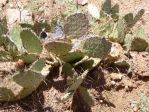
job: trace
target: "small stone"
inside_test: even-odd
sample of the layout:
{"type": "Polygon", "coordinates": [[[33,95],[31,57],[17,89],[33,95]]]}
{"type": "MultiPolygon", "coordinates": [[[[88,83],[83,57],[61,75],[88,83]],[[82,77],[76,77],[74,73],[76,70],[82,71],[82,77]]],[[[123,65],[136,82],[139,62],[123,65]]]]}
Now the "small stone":
{"type": "Polygon", "coordinates": [[[119,73],[111,73],[110,75],[112,80],[115,80],[120,81],[122,79],[123,75],[119,73]]]}
{"type": "Polygon", "coordinates": [[[11,27],[17,23],[25,23],[32,24],[33,23],[32,14],[32,13],[26,10],[21,9],[21,10],[14,8],[10,8],[6,10],[6,16],[9,27],[11,27]]]}
{"type": "Polygon", "coordinates": [[[6,5],[8,1],[9,0],[0,0],[0,7],[2,7],[6,5]]]}
{"type": "Polygon", "coordinates": [[[127,86],[125,86],[125,90],[128,91],[129,89],[129,87],[127,86]]]}
{"type": "Polygon", "coordinates": [[[116,43],[113,42],[112,45],[111,50],[109,54],[109,55],[112,59],[116,59],[120,57],[123,53],[124,52],[122,46],[120,44],[116,43]]]}
{"type": "Polygon", "coordinates": [[[103,103],[103,100],[100,100],[100,103],[103,103]]]}
{"type": "Polygon", "coordinates": [[[11,8],[12,8],[16,7],[12,4],[9,4],[10,9],[11,8]]]}
{"type": "Polygon", "coordinates": [[[76,2],[80,5],[86,5],[88,2],[88,0],[75,0],[75,2],[76,2]]]}
{"type": "Polygon", "coordinates": [[[125,90],[128,91],[133,90],[131,89],[135,88],[135,86],[131,81],[127,81],[129,82],[125,83],[125,90]]]}
{"type": "Polygon", "coordinates": [[[117,83],[115,81],[111,81],[111,85],[115,85],[117,83]]]}
{"type": "Polygon", "coordinates": [[[136,108],[135,106],[133,109],[133,112],[137,112],[138,110],[137,106],[136,108]]]}

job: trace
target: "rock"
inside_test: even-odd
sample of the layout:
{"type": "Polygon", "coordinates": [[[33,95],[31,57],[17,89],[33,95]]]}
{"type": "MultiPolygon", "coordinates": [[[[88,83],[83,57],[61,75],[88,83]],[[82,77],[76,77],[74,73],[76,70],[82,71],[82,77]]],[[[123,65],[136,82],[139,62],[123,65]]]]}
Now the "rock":
{"type": "Polygon", "coordinates": [[[114,81],[109,82],[111,83],[111,85],[115,86],[116,84],[116,82],[114,81]]]}
{"type": "Polygon", "coordinates": [[[0,0],[0,10],[1,8],[1,7],[5,6],[7,4],[8,0],[0,0]]]}
{"type": "Polygon", "coordinates": [[[119,81],[122,80],[123,75],[120,73],[111,73],[110,75],[111,79],[117,81],[115,80],[119,81]]]}
{"type": "Polygon", "coordinates": [[[88,3],[88,0],[73,0],[80,5],[84,5],[88,3]]]}
{"type": "Polygon", "coordinates": [[[129,83],[125,85],[125,90],[128,91],[132,89],[133,87],[134,89],[133,84],[132,82],[127,82],[129,83]]]}
{"type": "Polygon", "coordinates": [[[110,58],[112,59],[116,59],[120,58],[121,55],[125,53],[124,52],[122,46],[120,44],[112,42],[112,45],[111,50],[109,54],[110,58]]]}
{"type": "Polygon", "coordinates": [[[33,23],[32,14],[32,13],[27,10],[21,9],[20,10],[15,8],[10,8],[6,10],[6,14],[7,20],[9,27],[12,27],[16,22],[21,23],[25,23],[32,24],[33,23]]]}

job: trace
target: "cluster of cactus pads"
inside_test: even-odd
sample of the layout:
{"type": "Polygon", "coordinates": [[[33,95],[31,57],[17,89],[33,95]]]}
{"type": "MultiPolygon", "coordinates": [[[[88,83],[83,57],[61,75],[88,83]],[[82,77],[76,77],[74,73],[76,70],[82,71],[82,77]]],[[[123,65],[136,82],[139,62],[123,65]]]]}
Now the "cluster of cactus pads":
{"type": "MultiPolygon", "coordinates": [[[[7,27],[7,23],[6,18],[1,19],[0,24],[0,101],[12,101],[24,98],[33,92],[40,84],[46,77],[54,67],[59,67],[60,76],[62,73],[67,77],[71,77],[71,81],[67,81],[69,86],[67,90],[65,95],[58,100],[62,101],[65,100],[74,94],[78,90],[84,94],[84,99],[89,98],[89,94],[87,93],[87,89],[82,86],[81,85],[84,80],[89,72],[95,67],[100,64],[101,61],[107,59],[118,59],[123,51],[124,50],[149,51],[149,43],[146,37],[144,32],[141,28],[136,31],[136,34],[132,29],[132,28],[136,22],[140,19],[144,12],[145,11],[141,10],[134,16],[131,13],[121,17],[118,13],[118,5],[111,7],[111,0],[105,0],[101,10],[101,20],[95,20],[91,17],[89,21],[87,14],[83,13],[74,13],[65,17],[64,23],[62,27],[64,32],[63,37],[58,38],[54,39],[50,39],[50,36],[43,39],[36,31],[38,25],[26,25],[18,24],[10,29],[7,27]],[[83,71],[81,75],[75,70],[80,65],[83,71]],[[123,48],[119,50],[114,48],[116,43],[119,47],[123,46],[123,48]],[[93,19],[94,23],[90,24],[93,19]],[[96,30],[96,32],[93,31],[96,30]]],[[[89,103],[89,101],[86,102],[89,103]]]]}

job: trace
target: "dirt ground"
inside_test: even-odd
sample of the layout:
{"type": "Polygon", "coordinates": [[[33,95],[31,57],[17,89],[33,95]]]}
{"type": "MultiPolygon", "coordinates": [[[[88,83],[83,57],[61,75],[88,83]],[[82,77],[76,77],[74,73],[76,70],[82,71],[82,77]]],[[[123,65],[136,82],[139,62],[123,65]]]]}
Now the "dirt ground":
{"type": "MultiPolygon", "coordinates": [[[[61,80],[59,81],[54,81],[54,82],[49,78],[48,77],[46,81],[42,83],[38,89],[31,95],[19,101],[13,102],[6,102],[0,103],[0,112],[72,112],[70,111],[79,112],[142,112],[137,108],[133,107],[133,102],[135,102],[139,101],[142,92],[146,94],[149,98],[149,77],[141,78],[137,79],[130,79],[133,84],[134,84],[133,89],[127,90],[127,86],[121,87],[124,84],[120,84],[120,87],[111,87],[110,90],[107,86],[109,81],[112,81],[108,77],[106,73],[102,73],[104,74],[99,76],[97,81],[97,78],[91,78],[91,80],[89,76],[90,81],[92,82],[90,86],[93,86],[89,90],[91,94],[94,98],[95,102],[94,106],[90,107],[86,106],[81,98],[81,97],[76,94],[73,101],[69,100],[68,102],[59,104],[56,102],[56,98],[63,95],[64,93],[65,86],[65,82],[61,80]]],[[[120,8],[123,13],[130,12],[135,12],[142,8],[145,9],[145,13],[143,17],[137,24],[138,26],[142,24],[145,29],[145,30],[149,35],[149,0],[112,0],[113,3],[118,3],[120,6],[120,8]]],[[[97,73],[95,74],[100,74],[100,69],[96,71],[97,73]]],[[[122,77],[129,77],[124,74],[120,72],[120,74],[125,75],[122,77]]],[[[149,55],[147,59],[149,63],[149,55]]],[[[24,0],[21,1],[25,4],[24,0]]],[[[121,81],[117,83],[121,83],[123,81],[121,81]]],[[[144,112],[148,112],[149,110],[147,111],[144,112]]],[[[107,68],[102,68],[105,69],[107,68]]]]}

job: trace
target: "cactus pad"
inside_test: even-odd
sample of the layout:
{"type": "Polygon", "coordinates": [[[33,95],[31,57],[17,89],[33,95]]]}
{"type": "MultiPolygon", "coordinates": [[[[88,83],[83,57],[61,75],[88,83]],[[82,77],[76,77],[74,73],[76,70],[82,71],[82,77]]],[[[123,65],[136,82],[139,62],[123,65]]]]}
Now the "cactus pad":
{"type": "Polygon", "coordinates": [[[88,32],[89,26],[89,22],[85,14],[81,13],[75,13],[75,14],[68,16],[64,24],[64,31],[65,35],[71,38],[78,38],[84,35],[88,32]]]}
{"type": "Polygon", "coordinates": [[[23,32],[22,30],[20,34],[24,48],[26,49],[28,53],[37,53],[37,54],[42,52],[42,48],[43,48],[41,43],[39,39],[38,38],[38,37],[35,33],[28,29],[24,29],[23,32]]]}
{"type": "Polygon", "coordinates": [[[33,63],[29,69],[25,70],[16,71],[18,70],[16,66],[16,62],[1,62],[0,65],[0,101],[12,101],[24,98],[25,97],[32,93],[35,89],[36,90],[40,83],[44,80],[46,76],[44,76],[41,74],[41,70],[44,68],[45,64],[45,60],[43,59],[39,59],[33,63]]]}
{"type": "Polygon", "coordinates": [[[54,41],[46,43],[44,47],[48,50],[46,51],[53,53],[57,55],[64,55],[70,51],[72,47],[71,43],[62,41],[54,41]]]}
{"type": "Polygon", "coordinates": [[[92,57],[99,58],[103,58],[110,52],[111,46],[112,45],[111,42],[110,42],[104,38],[98,37],[91,37],[89,38],[88,38],[82,41],[82,42],[80,46],[80,50],[84,53],[92,57]]]}

